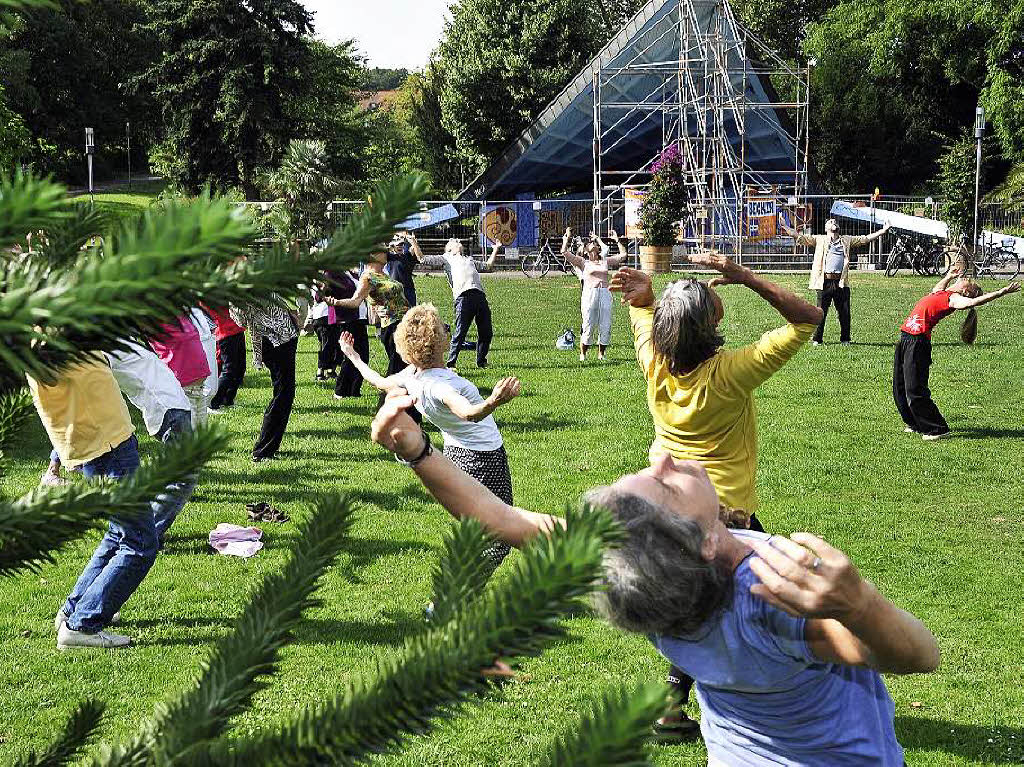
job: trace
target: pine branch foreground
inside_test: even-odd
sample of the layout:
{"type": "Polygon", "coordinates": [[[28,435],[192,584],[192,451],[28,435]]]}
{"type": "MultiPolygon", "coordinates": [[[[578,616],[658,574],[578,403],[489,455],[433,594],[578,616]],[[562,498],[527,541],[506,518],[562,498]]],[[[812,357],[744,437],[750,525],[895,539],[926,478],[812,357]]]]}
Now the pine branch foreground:
{"type": "Polygon", "coordinates": [[[66,723],[63,731],[58,738],[42,752],[33,752],[14,763],[14,767],[62,767],[70,763],[92,739],[102,719],[105,708],[105,703],[92,700],[86,700],[78,706],[66,723]]]}
{"type": "Polygon", "coordinates": [[[111,515],[126,516],[152,512],[150,502],[170,484],[181,481],[181,477],[197,473],[201,467],[227,446],[229,434],[221,425],[211,425],[158,448],[147,457],[134,475],[119,482],[105,480],[72,483],[63,487],[40,487],[12,502],[0,502],[0,578],[24,570],[37,571],[43,563],[53,563],[55,554],[66,544],[111,515]]]}
{"type": "Polygon", "coordinates": [[[494,567],[485,555],[486,548],[495,540],[486,533],[482,525],[474,519],[465,519],[452,524],[443,540],[441,556],[432,576],[432,595],[433,611],[430,622],[437,626],[447,624],[467,605],[482,593],[494,567]]]}

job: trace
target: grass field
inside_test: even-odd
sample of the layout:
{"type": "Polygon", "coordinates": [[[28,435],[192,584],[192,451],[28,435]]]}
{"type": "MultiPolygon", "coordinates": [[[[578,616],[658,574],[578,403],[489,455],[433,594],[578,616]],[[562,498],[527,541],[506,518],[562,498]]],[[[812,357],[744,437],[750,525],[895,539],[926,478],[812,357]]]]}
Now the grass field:
{"type": "MultiPolygon", "coordinates": [[[[971,349],[958,343],[954,318],[936,330],[932,389],[958,438],[931,444],[905,433],[890,398],[892,352],[900,322],[931,282],[857,275],[854,288],[854,346],[840,346],[832,324],[823,347],[808,347],[758,392],[760,516],[770,532],[816,531],[849,553],[886,595],[923,618],[938,637],[944,658],[937,674],[887,679],[896,704],[896,730],[912,765],[1024,763],[1024,664],[1020,663],[1022,630],[1022,448],[1024,444],[1020,384],[1024,346],[1024,301],[1016,295],[982,309],[978,344],[971,349]]],[[[235,409],[223,417],[233,434],[231,450],[206,468],[195,496],[170,533],[168,547],[124,610],[124,629],[137,645],[124,651],[58,653],[51,620],[92,550],[99,532],[65,549],[55,567],[0,582],[5,608],[0,616],[0,752],[12,758],[46,742],[79,700],[92,695],[109,703],[101,736],[109,741],[128,736],[158,702],[188,684],[212,643],[225,634],[260,575],[279,567],[292,526],[266,527],[266,548],[250,561],[208,555],[205,535],[220,521],[245,523],[245,502],[265,499],[297,515],[312,492],[336,488],[354,491],[362,500],[351,547],[330,571],[319,593],[324,605],[308,612],[284,658],[281,671],[235,728],[240,733],[266,726],[336,691],[341,684],[399,650],[403,640],[421,629],[430,573],[449,517],[426,494],[414,476],[367,440],[375,396],[366,386],[362,400],[339,403],[325,385],[314,383],[315,339],[302,339],[298,396],[280,461],[253,465],[248,456],[269,392],[268,376],[250,372],[235,409]]],[[[471,353],[460,358],[460,371],[485,389],[507,374],[520,375],[525,394],[497,413],[510,456],[517,502],[528,509],[558,512],[583,490],[644,466],[652,432],[624,312],[617,307],[610,363],[580,365],[575,353],[555,351],[552,341],[565,326],[578,326],[578,287],[573,279],[540,280],[494,279],[486,283],[498,330],[488,370],[476,370],[471,353]]],[[[569,638],[522,665],[527,676],[491,693],[398,754],[377,757],[380,765],[529,765],[557,733],[570,726],[602,685],[664,677],[666,665],[641,637],[624,635],[586,615],[568,618],[569,638]]],[[[722,288],[727,310],[723,328],[730,345],[748,342],[781,322],[775,312],[745,288],[722,288]]],[[[9,453],[11,466],[0,487],[7,495],[24,493],[39,479],[49,447],[35,418],[9,453]]],[[[705,765],[702,745],[651,748],[658,765],[705,765]]],[[[450,317],[452,300],[443,278],[417,278],[421,300],[432,300],[450,317]]],[[[806,277],[786,276],[780,281],[797,288],[806,277]]],[[[382,367],[380,344],[371,340],[376,365],[382,367]]]]}

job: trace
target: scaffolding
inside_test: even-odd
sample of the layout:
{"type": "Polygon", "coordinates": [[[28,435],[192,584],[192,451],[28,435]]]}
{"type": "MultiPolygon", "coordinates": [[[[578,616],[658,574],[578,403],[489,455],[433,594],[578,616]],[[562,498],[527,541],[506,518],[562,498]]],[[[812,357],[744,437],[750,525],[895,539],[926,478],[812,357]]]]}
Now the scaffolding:
{"type": "Polygon", "coordinates": [[[595,230],[604,231],[623,218],[625,189],[647,186],[663,149],[675,143],[681,155],[690,204],[683,240],[684,247],[713,248],[742,259],[746,243],[774,238],[775,231],[753,231],[758,223],[778,221],[777,214],[790,207],[794,224],[798,221],[808,190],[809,66],[803,70],[794,69],[736,21],[728,0],[678,0],[624,62],[596,63],[593,70],[593,182],[595,230]],[[758,134],[785,143],[786,162],[751,164],[748,147],[758,134]],[[649,155],[626,158],[615,150],[639,132],[649,135],[649,155]],[[664,51],[678,52],[677,58],[665,60],[664,51]]]}

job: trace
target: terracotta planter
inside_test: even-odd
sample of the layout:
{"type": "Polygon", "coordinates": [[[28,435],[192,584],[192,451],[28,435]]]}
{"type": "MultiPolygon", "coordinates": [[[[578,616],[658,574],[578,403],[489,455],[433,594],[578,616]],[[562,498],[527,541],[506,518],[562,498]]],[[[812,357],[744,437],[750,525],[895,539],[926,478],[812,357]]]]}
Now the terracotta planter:
{"type": "Polygon", "coordinates": [[[639,249],[641,269],[648,274],[671,272],[671,267],[673,249],[672,246],[661,246],[641,245],[639,249]]]}

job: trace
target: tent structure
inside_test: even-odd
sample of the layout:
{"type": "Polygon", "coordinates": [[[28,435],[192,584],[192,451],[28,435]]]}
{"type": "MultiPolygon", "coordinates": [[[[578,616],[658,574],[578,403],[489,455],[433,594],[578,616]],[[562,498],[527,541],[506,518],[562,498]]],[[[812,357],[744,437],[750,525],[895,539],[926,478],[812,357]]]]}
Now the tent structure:
{"type": "Polygon", "coordinates": [[[742,203],[748,189],[757,188],[790,200],[806,192],[806,162],[807,72],[792,69],[737,24],[727,0],[650,0],[567,86],[505,152],[461,193],[463,199],[513,199],[556,192],[588,190],[595,202],[595,226],[621,212],[623,188],[648,183],[651,166],[665,146],[675,142],[681,149],[694,206],[707,228],[724,237],[737,237],[743,225],[742,203]],[[784,81],[790,101],[781,101],[771,81],[784,81]]]}

